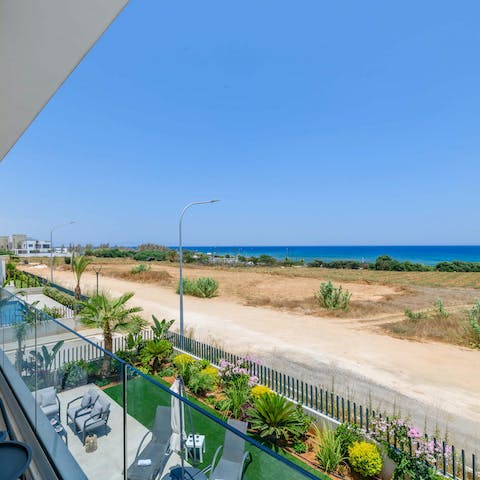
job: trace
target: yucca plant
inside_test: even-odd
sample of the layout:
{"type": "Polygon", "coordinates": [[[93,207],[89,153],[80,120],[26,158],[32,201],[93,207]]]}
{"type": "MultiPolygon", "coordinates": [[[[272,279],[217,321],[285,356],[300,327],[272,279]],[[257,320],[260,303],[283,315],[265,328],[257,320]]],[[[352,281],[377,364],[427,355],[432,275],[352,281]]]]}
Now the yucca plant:
{"type": "Polygon", "coordinates": [[[336,437],[334,431],[323,424],[323,428],[321,431],[315,424],[315,428],[318,444],[318,449],[316,455],[317,460],[321,468],[328,472],[335,472],[339,466],[345,459],[345,458],[342,452],[342,442],[340,438],[336,437]]]}
{"type": "Polygon", "coordinates": [[[288,442],[292,438],[296,437],[302,433],[303,427],[296,412],[296,406],[282,396],[273,393],[260,396],[254,400],[253,408],[249,409],[247,413],[252,427],[259,433],[260,437],[264,438],[275,445],[288,442]]]}
{"type": "Polygon", "coordinates": [[[81,290],[80,283],[81,277],[86,269],[90,262],[88,258],[84,256],[73,256],[71,264],[72,270],[76,279],[75,293],[75,297],[78,301],[81,296],[81,290]]]}

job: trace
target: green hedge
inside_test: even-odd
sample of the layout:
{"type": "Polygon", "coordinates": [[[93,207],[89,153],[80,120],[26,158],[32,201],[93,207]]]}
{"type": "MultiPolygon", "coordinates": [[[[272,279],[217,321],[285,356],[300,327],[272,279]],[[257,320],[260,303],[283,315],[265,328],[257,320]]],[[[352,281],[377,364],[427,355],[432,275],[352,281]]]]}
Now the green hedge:
{"type": "Polygon", "coordinates": [[[62,292],[52,287],[45,286],[42,293],[51,298],[61,304],[71,309],[76,311],[80,310],[80,306],[76,299],[72,296],[62,292]]]}

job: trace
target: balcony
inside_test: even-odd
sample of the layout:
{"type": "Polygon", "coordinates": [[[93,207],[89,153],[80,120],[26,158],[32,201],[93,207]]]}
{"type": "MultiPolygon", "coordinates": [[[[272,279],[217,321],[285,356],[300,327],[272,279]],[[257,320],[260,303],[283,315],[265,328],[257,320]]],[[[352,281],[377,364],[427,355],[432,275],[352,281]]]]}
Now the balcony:
{"type": "Polygon", "coordinates": [[[223,421],[212,411],[187,396],[173,392],[168,385],[142,373],[85,337],[4,290],[0,290],[0,369],[6,385],[2,392],[8,388],[39,443],[44,455],[60,478],[77,479],[117,479],[138,478],[134,471],[147,478],[152,464],[161,465],[153,478],[163,479],[180,478],[213,478],[202,472],[211,464],[218,448],[223,446],[228,437],[237,439],[236,444],[240,454],[239,463],[244,449],[246,460],[241,478],[246,480],[324,478],[304,470],[223,421]],[[142,466],[142,454],[151,437],[149,432],[159,427],[157,407],[169,407],[169,419],[160,426],[169,429],[176,423],[178,432],[184,430],[181,442],[173,442],[165,458],[162,452],[152,451],[146,460],[149,465],[142,466]],[[67,413],[79,408],[82,401],[86,404],[85,415],[91,418],[90,425],[96,428],[82,430],[84,416],[68,418],[67,413]],[[184,448],[188,434],[196,434],[204,437],[199,448],[184,448]],[[85,401],[90,396],[98,397],[92,407],[85,401]]]}

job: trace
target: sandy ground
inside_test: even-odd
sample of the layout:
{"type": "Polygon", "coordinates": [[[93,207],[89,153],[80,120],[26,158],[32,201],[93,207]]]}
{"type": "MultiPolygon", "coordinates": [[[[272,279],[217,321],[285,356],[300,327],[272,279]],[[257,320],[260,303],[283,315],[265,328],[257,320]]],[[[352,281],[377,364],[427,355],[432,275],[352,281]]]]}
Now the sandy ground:
{"type": "MultiPolygon", "coordinates": [[[[355,319],[349,318],[321,317],[242,304],[225,295],[212,299],[201,299],[190,297],[184,298],[185,324],[195,338],[217,344],[230,351],[242,354],[251,353],[263,359],[264,363],[301,379],[326,387],[373,408],[391,413],[394,409],[411,418],[422,428],[426,427],[429,432],[448,432],[449,440],[479,454],[480,408],[480,352],[447,344],[414,342],[383,335],[355,319]]],[[[170,286],[146,284],[102,276],[99,284],[116,296],[131,290],[135,295],[132,304],[142,306],[146,317],[154,314],[161,318],[178,318],[178,297],[170,286]]],[[[353,285],[358,290],[351,293],[359,295],[373,289],[377,296],[395,296],[397,292],[394,287],[373,285],[353,285]]],[[[74,280],[71,271],[56,271],[54,280],[72,289],[74,280]]],[[[94,290],[96,275],[86,272],[82,278],[82,289],[94,290]]],[[[46,276],[48,270],[34,269],[34,273],[46,276]]]]}

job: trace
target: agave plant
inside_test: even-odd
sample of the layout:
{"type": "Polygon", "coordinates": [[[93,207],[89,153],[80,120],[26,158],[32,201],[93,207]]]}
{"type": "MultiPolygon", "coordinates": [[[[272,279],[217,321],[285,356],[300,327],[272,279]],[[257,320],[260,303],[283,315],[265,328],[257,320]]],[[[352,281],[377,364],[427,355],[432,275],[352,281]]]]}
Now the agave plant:
{"type": "Polygon", "coordinates": [[[248,414],[251,425],[259,434],[262,437],[276,445],[287,442],[292,438],[301,434],[303,430],[302,424],[297,414],[295,405],[282,396],[273,393],[260,396],[254,402],[253,408],[249,409],[248,414]]]}

